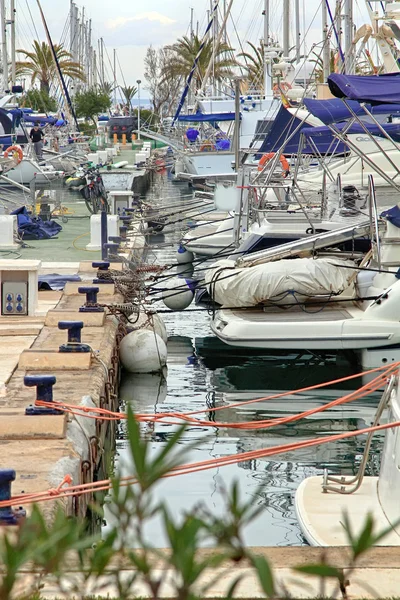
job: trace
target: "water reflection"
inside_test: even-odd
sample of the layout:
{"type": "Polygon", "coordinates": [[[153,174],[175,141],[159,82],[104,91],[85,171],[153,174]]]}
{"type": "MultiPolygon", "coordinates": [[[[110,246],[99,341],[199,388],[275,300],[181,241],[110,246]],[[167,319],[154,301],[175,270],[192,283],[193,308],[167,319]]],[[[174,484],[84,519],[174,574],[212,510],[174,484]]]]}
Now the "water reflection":
{"type": "MultiPolygon", "coordinates": [[[[282,391],[287,391],[354,374],[358,368],[346,354],[286,353],[269,353],[229,347],[210,335],[208,312],[183,311],[163,314],[169,336],[168,349],[168,372],[166,379],[155,376],[124,376],[121,387],[121,399],[141,412],[201,411],[199,418],[236,423],[289,415],[321,406],[361,385],[361,379],[344,382],[328,388],[261,402],[232,406],[239,401],[248,401],[282,391]],[[215,417],[211,407],[225,407],[215,417]]],[[[306,476],[321,474],[326,467],[333,473],[353,474],[357,470],[363,450],[363,439],[353,439],[292,451],[270,458],[243,461],[238,464],[161,481],[155,491],[156,497],[167,502],[173,515],[178,516],[202,501],[217,514],[225,510],[220,491],[238,480],[243,497],[251,497],[265,509],[257,520],[246,528],[245,539],[249,545],[294,545],[304,543],[294,514],[293,501],[295,490],[306,476]]],[[[197,461],[300,441],[351,430],[367,425],[372,421],[379,393],[372,397],[336,407],[298,422],[269,429],[253,431],[188,426],[183,443],[185,447],[185,462],[197,461]]],[[[156,423],[142,429],[149,441],[151,451],[155,453],[177,427],[156,423]]],[[[156,179],[154,188],[147,199],[161,204],[163,197],[187,193],[187,188],[165,180],[156,179]]],[[[175,262],[176,243],[180,235],[180,226],[176,234],[166,233],[163,241],[172,245],[152,249],[158,261],[166,264],[175,262]]],[[[133,473],[126,440],[120,439],[118,443],[118,468],[122,475],[133,473]]],[[[382,438],[375,437],[366,471],[376,475],[382,438]]],[[[155,521],[148,525],[147,534],[153,544],[164,546],[165,539],[159,523],[155,521]]]]}

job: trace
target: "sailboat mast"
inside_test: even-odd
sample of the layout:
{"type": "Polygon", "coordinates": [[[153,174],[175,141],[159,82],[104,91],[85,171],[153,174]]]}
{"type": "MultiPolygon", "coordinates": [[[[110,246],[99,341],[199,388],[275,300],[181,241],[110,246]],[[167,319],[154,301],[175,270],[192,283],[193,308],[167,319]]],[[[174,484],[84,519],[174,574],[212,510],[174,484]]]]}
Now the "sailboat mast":
{"type": "Polygon", "coordinates": [[[323,39],[323,51],[322,55],[323,63],[323,83],[326,83],[331,71],[330,66],[330,45],[329,30],[328,19],[327,0],[322,0],[322,17],[323,39]]]}
{"type": "Polygon", "coordinates": [[[114,107],[116,107],[117,103],[117,84],[116,65],[116,49],[114,49],[113,52],[113,67],[114,87],[114,107]]]}
{"type": "Polygon", "coordinates": [[[353,66],[353,46],[352,42],[353,38],[353,0],[344,0],[344,11],[343,15],[344,25],[344,39],[345,61],[345,71],[348,75],[351,71],[353,66]]]}
{"type": "Polygon", "coordinates": [[[272,82],[270,74],[272,72],[268,53],[269,51],[270,25],[270,0],[264,0],[264,9],[263,13],[264,17],[264,47],[263,45],[264,55],[263,59],[264,61],[264,96],[270,95],[272,88],[272,82]]]}
{"type": "Polygon", "coordinates": [[[290,43],[289,35],[290,23],[290,0],[283,0],[283,55],[286,59],[289,55],[290,43]]]}
{"type": "Polygon", "coordinates": [[[5,0],[0,0],[0,22],[2,33],[1,50],[2,58],[3,80],[3,93],[8,89],[8,71],[7,48],[7,33],[6,28],[5,5],[5,0]]]}
{"type": "Polygon", "coordinates": [[[11,44],[11,86],[15,86],[16,82],[16,52],[15,19],[15,12],[16,14],[15,5],[15,0],[11,0],[10,7],[11,13],[10,18],[11,34],[10,38],[11,44]]]}
{"type": "Polygon", "coordinates": [[[295,0],[295,24],[296,36],[295,40],[296,54],[296,63],[300,63],[301,47],[301,43],[300,20],[300,0],[295,0]]]}

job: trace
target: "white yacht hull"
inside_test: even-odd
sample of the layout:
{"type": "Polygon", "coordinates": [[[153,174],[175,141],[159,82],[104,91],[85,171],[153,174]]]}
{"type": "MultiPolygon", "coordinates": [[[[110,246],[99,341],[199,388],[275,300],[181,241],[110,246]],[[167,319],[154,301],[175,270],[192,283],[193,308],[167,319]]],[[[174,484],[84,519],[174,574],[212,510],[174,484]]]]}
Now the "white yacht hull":
{"type": "Polygon", "coordinates": [[[281,310],[265,313],[261,310],[219,310],[211,324],[212,333],[228,345],[262,349],[337,350],[345,349],[358,350],[400,344],[400,322],[393,320],[374,320],[360,318],[364,311],[356,308],[349,309],[337,307],[333,310],[324,309],[320,312],[313,306],[308,314],[300,309],[281,310]]]}

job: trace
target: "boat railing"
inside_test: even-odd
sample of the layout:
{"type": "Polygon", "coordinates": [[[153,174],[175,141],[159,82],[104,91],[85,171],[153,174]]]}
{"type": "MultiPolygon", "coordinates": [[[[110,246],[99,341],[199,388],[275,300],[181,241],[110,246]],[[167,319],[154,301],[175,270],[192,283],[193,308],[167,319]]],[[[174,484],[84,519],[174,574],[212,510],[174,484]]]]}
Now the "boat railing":
{"type": "MultiPolygon", "coordinates": [[[[374,431],[368,433],[364,451],[357,473],[354,477],[349,478],[343,477],[335,477],[328,474],[326,469],[324,472],[322,488],[324,492],[332,492],[347,495],[354,493],[359,489],[363,481],[368,460],[374,431]],[[330,484],[338,484],[340,487],[335,486],[330,484]]],[[[383,393],[380,401],[378,405],[372,427],[379,425],[382,414],[387,407],[390,400],[391,394],[395,386],[397,378],[396,375],[392,375],[383,393]]]]}
{"type": "Polygon", "coordinates": [[[378,269],[381,270],[381,248],[379,230],[379,219],[377,205],[376,194],[373,176],[369,174],[368,179],[368,201],[369,207],[370,229],[370,236],[372,248],[375,252],[375,257],[378,265],[378,269]]]}
{"type": "Polygon", "coordinates": [[[343,197],[342,182],[341,175],[342,174],[338,173],[336,181],[337,190],[339,201],[339,209],[343,208],[343,197]]]}

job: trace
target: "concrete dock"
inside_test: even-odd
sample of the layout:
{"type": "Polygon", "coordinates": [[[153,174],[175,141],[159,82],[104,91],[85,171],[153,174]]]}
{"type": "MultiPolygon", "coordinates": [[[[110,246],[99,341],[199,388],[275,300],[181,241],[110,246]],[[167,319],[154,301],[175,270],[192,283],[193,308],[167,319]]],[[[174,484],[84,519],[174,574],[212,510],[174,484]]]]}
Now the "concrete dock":
{"type": "MultiPolygon", "coordinates": [[[[70,404],[101,407],[113,410],[118,410],[119,358],[119,342],[123,336],[123,325],[104,308],[99,312],[80,312],[79,308],[85,303],[85,295],[77,293],[80,286],[94,286],[93,281],[97,274],[97,268],[92,268],[92,261],[100,260],[100,252],[86,251],[85,247],[89,241],[89,215],[82,199],[68,204],[68,190],[65,196],[69,216],[57,238],[29,242],[21,251],[20,260],[0,261],[0,268],[12,269],[12,263],[19,269],[30,268],[36,261],[38,276],[54,274],[74,277],[75,281],[68,281],[62,291],[47,290],[37,292],[34,310],[27,315],[0,315],[0,448],[3,455],[2,468],[15,470],[16,478],[12,485],[12,495],[42,492],[60,485],[66,475],[70,475],[74,484],[91,482],[102,464],[105,446],[113,446],[114,436],[113,427],[104,422],[72,415],[25,414],[26,408],[35,404],[36,388],[24,385],[25,376],[55,376],[56,382],[53,387],[53,400],[70,404]],[[60,321],[83,322],[82,343],[90,346],[91,351],[85,353],[59,352],[59,347],[67,342],[67,331],[57,328],[60,321]],[[78,245],[74,241],[83,238],[78,245]]],[[[144,192],[148,185],[151,175],[145,170],[128,168],[118,170],[113,179],[113,170],[104,171],[115,183],[107,188],[144,192]],[[127,187],[118,187],[124,181],[127,187]]],[[[134,226],[122,253],[129,259],[133,254],[140,259],[145,240],[134,226]]],[[[123,303],[125,299],[112,284],[99,284],[98,304],[123,303]]],[[[85,516],[90,496],[81,496],[64,500],[66,514],[85,516]]],[[[134,153],[128,148],[122,148],[117,160],[134,161],[134,153]]],[[[46,519],[51,520],[55,502],[45,502],[42,506],[46,519]]],[[[110,265],[111,269],[122,270],[121,261],[110,265]]],[[[26,508],[29,515],[30,504],[26,508]]]]}
{"type": "MultiPolygon", "coordinates": [[[[84,483],[91,480],[102,459],[102,452],[108,432],[107,424],[65,415],[25,416],[25,408],[35,403],[36,389],[24,386],[24,376],[29,375],[53,375],[57,378],[53,390],[53,399],[76,405],[92,405],[117,410],[116,396],[119,374],[118,340],[121,330],[115,318],[104,312],[79,313],[79,308],[86,298],[77,292],[77,284],[66,285],[64,292],[47,291],[39,292],[39,316],[14,317],[0,316],[0,383],[1,387],[0,412],[0,445],[6,458],[3,465],[16,470],[16,478],[12,489],[13,495],[34,493],[58,486],[66,474],[72,475],[74,483],[84,483]],[[58,322],[65,321],[83,321],[82,342],[90,346],[94,353],[59,353],[59,346],[66,343],[68,332],[58,329],[58,322]]],[[[98,304],[123,302],[123,297],[114,291],[114,284],[107,284],[102,287],[98,296],[98,304]]],[[[85,496],[66,502],[66,514],[85,515],[89,498],[85,496]]],[[[97,271],[91,267],[91,263],[81,263],[76,273],[82,280],[79,285],[89,285],[97,271]]],[[[43,509],[49,518],[54,503],[43,503],[43,509]]]]}

